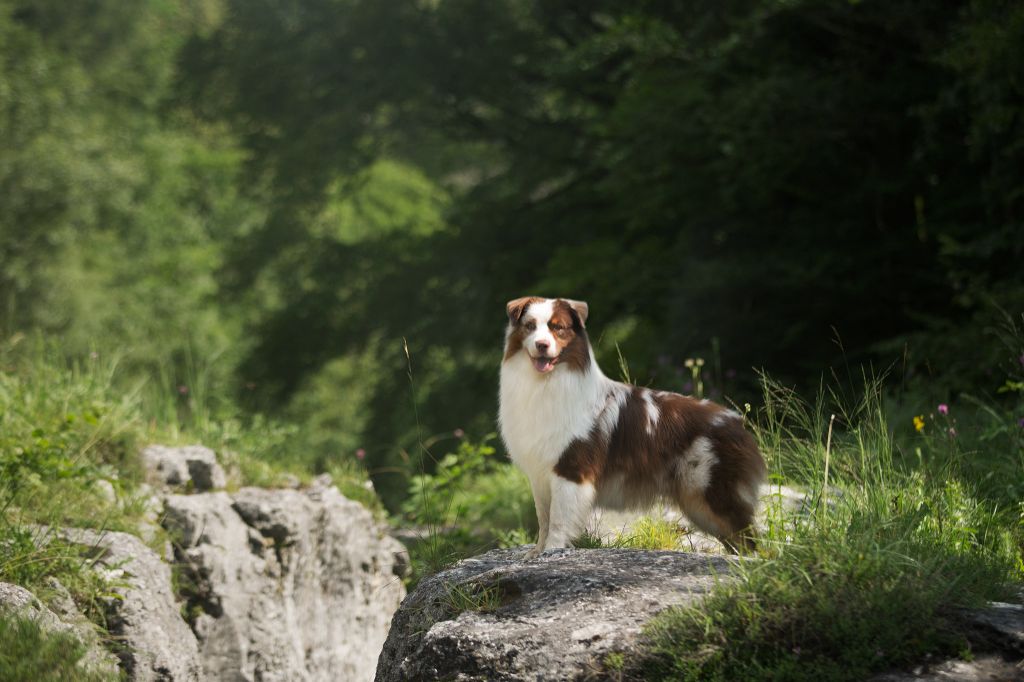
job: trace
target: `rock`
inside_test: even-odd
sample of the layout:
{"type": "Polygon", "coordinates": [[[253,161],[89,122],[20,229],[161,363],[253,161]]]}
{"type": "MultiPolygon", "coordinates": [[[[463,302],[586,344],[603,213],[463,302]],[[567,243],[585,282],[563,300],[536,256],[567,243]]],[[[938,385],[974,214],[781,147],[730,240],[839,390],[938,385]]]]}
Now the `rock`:
{"type": "Polygon", "coordinates": [[[109,504],[114,505],[117,501],[117,494],[112,482],[106,479],[98,479],[93,484],[97,492],[102,499],[109,504]]]}
{"type": "Polygon", "coordinates": [[[424,680],[563,680],[584,678],[610,653],[634,653],[642,628],[658,611],[702,597],[730,568],[732,561],[720,556],[663,551],[561,549],[551,551],[532,561],[524,561],[525,548],[490,551],[423,580],[397,611],[377,666],[377,682],[424,680]]]}
{"type": "Polygon", "coordinates": [[[114,582],[119,598],[108,601],[107,625],[110,634],[125,646],[117,653],[130,680],[142,682],[153,680],[181,682],[200,679],[201,668],[196,638],[182,618],[172,590],[170,567],[140,540],[132,535],[116,532],[99,532],[81,529],[64,529],[58,533],[67,541],[92,548],[96,555],[96,566],[106,571],[106,577],[114,582]]]}
{"type": "Polygon", "coordinates": [[[157,485],[176,488],[189,486],[196,491],[205,491],[224,488],[226,484],[226,476],[224,470],[217,461],[215,453],[207,447],[199,446],[171,447],[151,444],[142,451],[142,459],[150,480],[157,485]]]}
{"type": "Polygon", "coordinates": [[[891,671],[871,678],[871,682],[900,682],[923,681],[931,682],[1024,680],[1024,605],[999,602],[993,602],[984,608],[966,610],[961,613],[961,624],[973,651],[982,652],[969,660],[951,659],[920,665],[909,671],[891,671]]]}
{"type": "Polygon", "coordinates": [[[985,608],[972,610],[965,616],[975,632],[975,639],[983,639],[995,648],[1017,652],[1024,657],[1024,605],[1001,602],[992,602],[985,608]]]}
{"type": "Polygon", "coordinates": [[[232,495],[223,492],[167,496],[165,525],[178,542],[178,560],[186,580],[192,626],[199,639],[203,668],[208,679],[311,680],[370,680],[392,616],[405,592],[397,573],[404,569],[402,546],[391,538],[364,507],[343,497],[334,487],[316,486],[306,490],[244,488],[232,495]]]}
{"type": "Polygon", "coordinates": [[[103,647],[95,629],[77,609],[66,590],[58,581],[51,579],[50,588],[56,592],[55,602],[58,612],[52,611],[42,604],[31,592],[17,585],[0,582],[0,613],[8,613],[34,621],[44,632],[71,634],[86,646],[86,653],[76,664],[84,672],[95,674],[115,680],[119,674],[117,658],[103,647]]]}
{"type": "Polygon", "coordinates": [[[968,661],[953,659],[929,666],[920,666],[911,672],[892,672],[872,677],[870,682],[1006,682],[1024,679],[1024,665],[1005,660],[1001,655],[985,654],[968,661]]]}

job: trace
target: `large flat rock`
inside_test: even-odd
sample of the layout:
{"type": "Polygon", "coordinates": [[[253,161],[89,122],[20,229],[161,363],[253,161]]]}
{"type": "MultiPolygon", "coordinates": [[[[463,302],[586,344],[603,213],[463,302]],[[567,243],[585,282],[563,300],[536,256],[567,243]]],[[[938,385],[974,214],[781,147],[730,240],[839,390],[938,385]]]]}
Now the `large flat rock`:
{"type": "Polygon", "coordinates": [[[395,616],[378,662],[376,679],[380,682],[415,680],[567,680],[583,678],[613,652],[635,652],[642,628],[654,615],[668,607],[687,603],[706,594],[720,577],[727,576],[735,559],[705,554],[662,551],[564,549],[547,552],[535,560],[523,561],[527,548],[492,551],[423,580],[403,602],[395,616]]]}

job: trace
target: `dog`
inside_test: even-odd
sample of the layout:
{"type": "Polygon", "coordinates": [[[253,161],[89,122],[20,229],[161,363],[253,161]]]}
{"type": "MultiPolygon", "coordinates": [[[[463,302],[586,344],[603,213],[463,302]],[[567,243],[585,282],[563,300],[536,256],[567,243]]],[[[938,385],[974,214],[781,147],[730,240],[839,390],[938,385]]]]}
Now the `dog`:
{"type": "Polygon", "coordinates": [[[644,509],[660,499],[674,503],[694,525],[719,539],[731,552],[754,549],[752,523],[767,468],[753,436],[744,428],[742,415],[709,401],[609,380],[597,365],[585,328],[589,309],[584,301],[530,296],[508,301],[504,353],[500,372],[499,429],[512,460],[529,478],[539,524],[539,539],[526,558],[533,559],[543,551],[567,546],[580,532],[594,506],[615,509],[644,509]]]}

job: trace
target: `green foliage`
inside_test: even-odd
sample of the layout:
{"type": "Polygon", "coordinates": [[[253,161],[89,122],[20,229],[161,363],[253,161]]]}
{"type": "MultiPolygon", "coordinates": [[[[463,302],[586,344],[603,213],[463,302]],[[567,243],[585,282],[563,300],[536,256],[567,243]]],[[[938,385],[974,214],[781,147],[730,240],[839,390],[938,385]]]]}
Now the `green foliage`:
{"type": "Polygon", "coordinates": [[[402,508],[406,518],[417,523],[443,526],[462,525],[471,528],[489,527],[504,530],[527,526],[534,513],[532,495],[525,477],[511,464],[498,458],[494,447],[488,444],[496,437],[491,433],[478,443],[465,439],[460,442],[456,452],[444,455],[437,463],[433,473],[411,477],[409,492],[402,508]]]}
{"type": "Polygon", "coordinates": [[[24,521],[69,523],[73,525],[105,525],[119,530],[133,525],[130,507],[121,507],[102,496],[99,485],[104,481],[122,494],[130,492],[139,471],[135,456],[143,431],[136,398],[111,388],[114,363],[98,358],[67,366],[52,347],[22,340],[28,348],[20,349],[18,339],[12,339],[0,352],[0,431],[0,497],[6,506],[14,505],[24,521]],[[55,506],[55,498],[63,503],[55,506]]]}
{"type": "Polygon", "coordinates": [[[70,543],[58,537],[52,529],[47,527],[25,527],[0,518],[0,581],[23,586],[45,602],[54,595],[49,579],[56,579],[70,594],[80,611],[96,626],[106,629],[106,600],[121,598],[113,589],[119,583],[116,574],[95,565],[97,553],[93,548],[70,543]]]}
{"type": "Polygon", "coordinates": [[[467,438],[460,441],[456,452],[447,454],[437,462],[434,473],[422,473],[410,479],[409,492],[403,504],[403,521],[419,531],[421,537],[409,547],[413,568],[412,582],[446,567],[458,560],[500,545],[504,546],[527,537],[536,526],[532,496],[526,479],[511,463],[500,461],[489,442],[496,436],[490,434],[477,443],[467,438]]]}
{"type": "Polygon", "coordinates": [[[29,619],[0,615],[0,679],[11,682],[98,682],[109,678],[94,672],[88,672],[77,665],[86,652],[85,646],[70,633],[46,633],[34,622],[29,619]]]}
{"type": "Polygon", "coordinates": [[[306,0],[300,3],[235,1],[182,49],[180,103],[207,123],[238,131],[260,218],[234,235],[219,280],[245,311],[244,381],[258,385],[247,395],[265,410],[288,404],[322,425],[332,400],[302,394],[334,387],[348,424],[316,457],[364,448],[377,486],[391,509],[398,509],[406,489],[401,453],[413,450],[418,438],[411,410],[393,410],[406,394],[398,338],[409,339],[422,381],[421,421],[428,430],[489,429],[501,303],[516,294],[538,290],[588,299],[607,342],[596,347],[607,368],[620,348],[638,382],[684,387],[683,358],[714,357],[710,398],[729,388],[737,400],[750,400],[757,378],[744,368],[765,367],[788,381],[807,382],[826,366],[867,359],[900,364],[908,381],[927,373],[931,387],[984,393],[993,354],[985,320],[993,302],[1017,313],[1024,302],[1015,269],[1022,253],[1019,125],[1014,115],[1024,95],[1011,67],[1022,60],[1024,13],[1017,5],[980,0],[937,9],[907,1],[840,3],[593,3],[584,8],[537,3],[438,3],[306,0]]]}

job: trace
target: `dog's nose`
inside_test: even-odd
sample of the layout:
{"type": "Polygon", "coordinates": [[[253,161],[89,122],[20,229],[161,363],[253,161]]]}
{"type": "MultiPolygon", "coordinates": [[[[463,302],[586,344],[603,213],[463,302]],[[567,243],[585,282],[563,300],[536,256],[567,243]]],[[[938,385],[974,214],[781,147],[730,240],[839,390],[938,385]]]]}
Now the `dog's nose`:
{"type": "Polygon", "coordinates": [[[536,341],[536,346],[538,350],[542,352],[546,352],[549,348],[549,343],[545,341],[536,341]]]}

